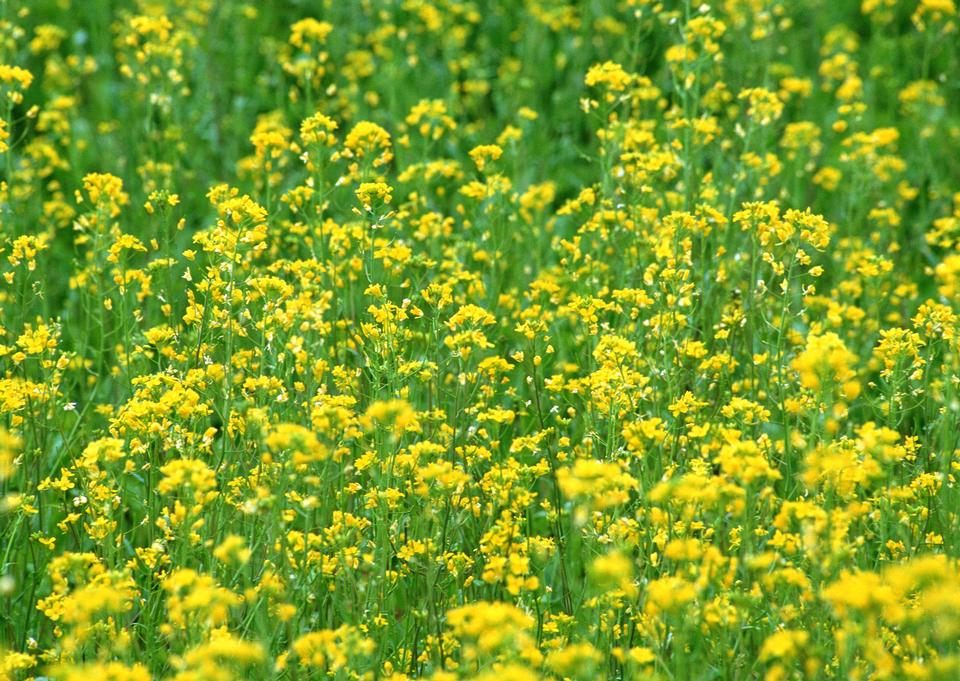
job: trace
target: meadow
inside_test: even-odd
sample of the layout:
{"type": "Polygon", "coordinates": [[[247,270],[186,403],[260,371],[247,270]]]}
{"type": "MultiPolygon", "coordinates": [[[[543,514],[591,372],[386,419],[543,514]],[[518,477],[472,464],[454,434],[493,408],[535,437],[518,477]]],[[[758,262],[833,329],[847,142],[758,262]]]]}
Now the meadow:
{"type": "Polygon", "coordinates": [[[844,680],[960,679],[960,14],[954,0],[396,0],[0,0],[0,681],[395,681],[844,680]]]}

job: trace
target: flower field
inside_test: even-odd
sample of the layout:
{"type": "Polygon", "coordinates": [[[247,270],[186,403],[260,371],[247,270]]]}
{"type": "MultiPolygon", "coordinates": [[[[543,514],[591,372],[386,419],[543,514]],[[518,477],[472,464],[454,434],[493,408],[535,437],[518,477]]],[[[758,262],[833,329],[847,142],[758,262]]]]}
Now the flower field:
{"type": "Polygon", "coordinates": [[[364,0],[0,0],[0,681],[398,681],[960,679],[960,14],[954,0],[364,0]]]}

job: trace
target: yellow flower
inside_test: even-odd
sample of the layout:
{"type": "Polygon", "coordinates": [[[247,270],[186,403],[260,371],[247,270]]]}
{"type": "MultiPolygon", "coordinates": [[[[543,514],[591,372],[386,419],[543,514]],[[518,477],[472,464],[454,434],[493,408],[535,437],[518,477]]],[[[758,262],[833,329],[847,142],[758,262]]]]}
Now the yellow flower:
{"type": "Polygon", "coordinates": [[[798,372],[802,386],[815,391],[820,391],[832,384],[839,387],[843,396],[848,399],[856,397],[859,392],[859,383],[856,379],[856,373],[853,367],[857,360],[857,356],[850,352],[834,331],[818,335],[812,333],[808,338],[805,348],[791,363],[791,367],[798,372]]]}
{"type": "Polygon", "coordinates": [[[473,160],[478,170],[482,172],[485,170],[487,163],[498,160],[503,155],[503,149],[497,145],[480,145],[473,148],[469,153],[470,158],[473,160]]]}
{"type": "Polygon", "coordinates": [[[767,661],[772,659],[789,660],[800,654],[809,640],[809,632],[800,630],[780,630],[766,638],[760,650],[760,661],[767,661]]]}
{"type": "Polygon", "coordinates": [[[382,182],[370,183],[361,183],[355,193],[357,198],[364,210],[369,213],[374,211],[374,206],[378,209],[383,206],[389,204],[392,200],[392,187],[382,182]]]}
{"type": "Polygon", "coordinates": [[[621,92],[627,89],[633,81],[633,76],[625,71],[621,65],[611,61],[595,64],[590,67],[585,77],[584,83],[588,86],[601,86],[613,92],[621,92]]]}

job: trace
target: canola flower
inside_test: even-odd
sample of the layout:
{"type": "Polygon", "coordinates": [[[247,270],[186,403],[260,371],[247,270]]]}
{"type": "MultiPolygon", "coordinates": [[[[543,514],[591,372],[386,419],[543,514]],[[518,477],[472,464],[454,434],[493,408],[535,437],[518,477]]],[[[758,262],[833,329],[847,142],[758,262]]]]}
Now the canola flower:
{"type": "Polygon", "coordinates": [[[960,10],[954,0],[656,2],[651,0],[568,0],[257,3],[240,0],[6,1],[0,9],[0,681],[305,681],[505,681],[957,679],[960,674],[960,101],[960,10]]]}

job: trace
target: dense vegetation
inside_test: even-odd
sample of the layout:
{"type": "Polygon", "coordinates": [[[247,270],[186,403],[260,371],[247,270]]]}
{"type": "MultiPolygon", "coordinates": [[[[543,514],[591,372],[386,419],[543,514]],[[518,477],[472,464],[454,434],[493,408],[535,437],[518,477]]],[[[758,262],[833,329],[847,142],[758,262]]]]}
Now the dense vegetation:
{"type": "Polygon", "coordinates": [[[410,679],[494,681],[636,679],[956,679],[960,674],[960,316],[960,17],[953,0],[721,0],[707,4],[637,0],[127,0],[0,0],[0,681],[171,681],[410,679]]]}

